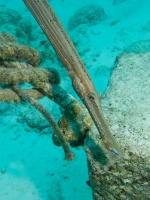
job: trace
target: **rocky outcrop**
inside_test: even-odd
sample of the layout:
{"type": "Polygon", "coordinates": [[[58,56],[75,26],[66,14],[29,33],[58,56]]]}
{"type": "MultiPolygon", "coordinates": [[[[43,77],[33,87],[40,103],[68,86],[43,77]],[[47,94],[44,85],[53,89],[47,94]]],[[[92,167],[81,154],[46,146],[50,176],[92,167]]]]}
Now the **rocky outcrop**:
{"type": "Polygon", "coordinates": [[[107,119],[109,127],[115,139],[122,150],[122,157],[109,161],[105,160],[99,153],[96,159],[93,155],[94,149],[98,152],[96,147],[101,143],[97,136],[95,131],[91,131],[85,143],[85,149],[87,153],[88,159],[89,175],[93,192],[94,200],[111,199],[147,200],[149,199],[150,193],[149,189],[150,181],[150,131],[149,133],[150,127],[150,105],[149,101],[150,97],[150,81],[149,77],[150,67],[150,53],[141,54],[127,53],[122,55],[118,58],[110,80],[109,86],[104,98],[101,101],[101,103],[106,120],[107,119]]]}

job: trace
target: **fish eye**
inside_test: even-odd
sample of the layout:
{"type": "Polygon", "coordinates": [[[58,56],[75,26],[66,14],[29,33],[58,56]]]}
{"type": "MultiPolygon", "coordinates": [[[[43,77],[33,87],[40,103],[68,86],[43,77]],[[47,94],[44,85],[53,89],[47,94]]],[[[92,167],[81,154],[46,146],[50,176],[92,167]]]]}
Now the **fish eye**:
{"type": "Polygon", "coordinates": [[[88,98],[91,100],[95,100],[95,96],[94,93],[90,93],[89,95],[88,93],[88,98]]]}

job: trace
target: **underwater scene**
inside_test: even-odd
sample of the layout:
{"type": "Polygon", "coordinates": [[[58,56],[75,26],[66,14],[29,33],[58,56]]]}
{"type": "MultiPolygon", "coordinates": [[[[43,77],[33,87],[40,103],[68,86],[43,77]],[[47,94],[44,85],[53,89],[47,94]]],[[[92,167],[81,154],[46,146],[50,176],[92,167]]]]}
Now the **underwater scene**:
{"type": "Polygon", "coordinates": [[[143,0],[25,0],[0,0],[0,200],[146,200],[150,199],[150,0],[143,0]]]}

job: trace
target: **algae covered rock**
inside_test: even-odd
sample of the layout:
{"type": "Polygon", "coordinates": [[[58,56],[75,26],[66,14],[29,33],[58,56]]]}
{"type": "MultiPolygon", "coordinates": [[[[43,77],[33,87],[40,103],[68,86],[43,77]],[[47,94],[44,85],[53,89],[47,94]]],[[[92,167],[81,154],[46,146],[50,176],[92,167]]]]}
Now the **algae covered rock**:
{"type": "Polygon", "coordinates": [[[103,8],[100,6],[96,4],[88,4],[90,5],[85,5],[87,6],[82,7],[76,11],[72,17],[71,16],[68,23],[68,27],[71,31],[72,30],[78,26],[82,24],[85,24],[89,26],[95,25],[99,23],[107,18],[107,16],[103,8]]]}
{"type": "Polygon", "coordinates": [[[95,159],[92,155],[92,151],[90,151],[91,137],[95,143],[93,146],[99,145],[100,141],[97,136],[96,130],[93,134],[91,132],[89,135],[90,140],[87,140],[85,149],[87,154],[89,174],[94,200],[101,200],[105,199],[110,200],[131,200],[148,200],[150,196],[150,192],[149,188],[150,184],[150,125],[150,78],[149,79],[150,71],[150,53],[142,53],[138,54],[132,53],[124,53],[118,58],[111,77],[109,85],[104,98],[101,101],[104,115],[108,122],[108,125],[115,139],[122,150],[122,157],[119,159],[114,157],[114,159],[110,160],[103,164],[95,159]]]}

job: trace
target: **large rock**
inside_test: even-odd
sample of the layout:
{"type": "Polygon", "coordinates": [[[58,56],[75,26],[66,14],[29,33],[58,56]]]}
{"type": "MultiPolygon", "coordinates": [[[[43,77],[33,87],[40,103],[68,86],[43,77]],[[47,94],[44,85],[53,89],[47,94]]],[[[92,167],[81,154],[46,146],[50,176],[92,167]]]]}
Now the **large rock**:
{"type": "Polygon", "coordinates": [[[139,54],[129,53],[125,53],[118,58],[110,80],[109,86],[105,96],[101,101],[102,106],[105,117],[108,121],[108,125],[115,139],[122,150],[122,158],[114,158],[114,160],[104,160],[104,158],[97,148],[101,142],[98,138],[96,131],[90,132],[88,138],[85,142],[85,150],[87,154],[88,160],[89,175],[93,192],[94,200],[112,199],[115,200],[148,200],[150,196],[150,129],[150,53],[139,54]],[[94,157],[92,153],[99,155],[94,157]]]}
{"type": "Polygon", "coordinates": [[[96,4],[91,4],[87,5],[83,7],[82,7],[76,11],[73,15],[73,16],[70,17],[68,24],[68,28],[71,30],[72,30],[78,26],[82,24],[85,24],[89,26],[95,25],[99,23],[107,18],[107,14],[106,16],[104,9],[100,6],[96,4]]]}

